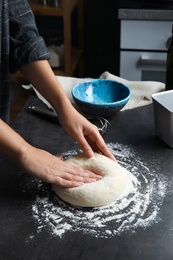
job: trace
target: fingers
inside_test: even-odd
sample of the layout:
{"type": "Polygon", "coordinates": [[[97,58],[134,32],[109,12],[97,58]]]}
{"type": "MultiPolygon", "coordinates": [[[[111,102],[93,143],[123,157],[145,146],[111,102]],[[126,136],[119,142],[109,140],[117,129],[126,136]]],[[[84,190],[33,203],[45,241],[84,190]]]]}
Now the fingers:
{"type": "Polygon", "coordinates": [[[78,142],[85,155],[88,157],[92,157],[93,155],[93,151],[100,153],[113,160],[116,161],[116,159],[112,154],[105,143],[104,140],[100,134],[98,130],[99,129],[94,129],[96,130],[89,134],[81,135],[80,140],[79,142],[78,142]]]}
{"type": "Polygon", "coordinates": [[[101,141],[103,142],[99,142],[98,145],[99,151],[104,155],[114,161],[116,161],[116,159],[110,151],[103,140],[101,141]]]}
{"type": "MultiPolygon", "coordinates": [[[[77,167],[66,162],[62,160],[62,155],[59,155],[54,157],[58,159],[58,162],[56,159],[56,163],[57,161],[59,165],[59,170],[60,168],[62,169],[58,171],[56,170],[56,172],[54,176],[50,181],[56,185],[66,188],[69,188],[78,187],[86,183],[89,183],[98,181],[102,179],[102,176],[99,175],[94,173],[94,172],[84,169],[80,167],[77,167]]],[[[56,167],[54,168],[57,169],[56,167]]]]}
{"type": "Polygon", "coordinates": [[[83,135],[84,134],[82,134],[78,142],[78,143],[80,147],[84,153],[88,158],[92,157],[94,154],[93,150],[89,143],[83,135]]]}
{"type": "Polygon", "coordinates": [[[66,162],[66,172],[59,173],[59,174],[54,182],[57,185],[62,187],[69,188],[78,187],[86,183],[90,183],[98,181],[102,179],[102,176],[98,175],[93,172],[67,164],[66,162]]]}
{"type": "Polygon", "coordinates": [[[85,169],[74,166],[67,164],[69,163],[64,162],[65,164],[65,171],[61,173],[60,171],[59,176],[62,177],[67,180],[72,181],[76,181],[86,183],[93,182],[101,179],[102,177],[99,175],[95,174],[95,173],[88,170],[83,170],[85,169]]]}

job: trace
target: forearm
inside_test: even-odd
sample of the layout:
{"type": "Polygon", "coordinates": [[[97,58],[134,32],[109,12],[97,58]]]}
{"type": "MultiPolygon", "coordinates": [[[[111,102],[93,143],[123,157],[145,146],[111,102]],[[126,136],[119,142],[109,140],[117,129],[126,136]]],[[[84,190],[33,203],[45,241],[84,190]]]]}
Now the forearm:
{"type": "Polygon", "coordinates": [[[11,158],[16,161],[25,153],[26,147],[27,145],[24,139],[20,136],[12,129],[5,123],[0,119],[0,153],[1,153],[11,158]]]}
{"type": "Polygon", "coordinates": [[[75,187],[80,186],[84,183],[92,182],[94,180],[98,180],[98,176],[93,173],[80,168],[75,167],[65,163],[60,158],[53,155],[41,149],[36,148],[29,144],[12,129],[7,125],[0,119],[0,153],[4,154],[14,160],[21,169],[26,173],[36,178],[49,183],[54,183],[55,185],[59,185],[63,187],[75,187]]]}
{"type": "Polygon", "coordinates": [[[114,158],[107,147],[96,126],[92,124],[81,115],[77,111],[72,105],[70,101],[66,95],[57,79],[47,61],[43,60],[44,61],[39,61],[33,62],[29,64],[24,65],[21,71],[25,76],[31,83],[47,100],[53,107],[56,111],[58,115],[59,120],[62,126],[67,133],[76,140],[81,148],[88,157],[91,157],[93,154],[93,149],[102,153],[114,160],[114,158]]]}
{"type": "Polygon", "coordinates": [[[46,99],[54,108],[56,110],[57,114],[61,113],[63,111],[68,111],[72,107],[71,103],[66,95],[63,90],[60,84],[54,74],[49,64],[46,60],[33,62],[32,63],[24,65],[21,70],[21,71],[24,75],[29,81],[46,99]]]}

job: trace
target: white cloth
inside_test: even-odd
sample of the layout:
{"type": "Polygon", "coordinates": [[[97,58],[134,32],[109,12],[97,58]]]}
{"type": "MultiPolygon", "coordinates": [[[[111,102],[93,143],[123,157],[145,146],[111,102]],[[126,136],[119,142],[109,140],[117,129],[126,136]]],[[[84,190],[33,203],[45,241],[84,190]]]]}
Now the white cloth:
{"type": "MultiPolygon", "coordinates": [[[[100,78],[103,79],[114,80],[122,83],[129,87],[131,91],[131,96],[129,101],[126,105],[121,111],[124,110],[131,109],[142,106],[147,105],[152,103],[152,94],[166,90],[165,89],[165,84],[160,82],[152,81],[129,81],[125,79],[121,78],[106,71],[101,74],[100,78]]],[[[56,76],[62,87],[67,95],[74,106],[76,106],[72,97],[71,91],[74,86],[81,82],[85,82],[86,81],[91,80],[91,78],[80,78],[61,76],[56,76]]],[[[33,88],[37,95],[39,99],[41,99],[49,108],[53,109],[52,107],[44,97],[31,85],[24,85],[22,86],[26,89],[33,88]]]]}
{"type": "Polygon", "coordinates": [[[131,91],[131,96],[129,101],[126,105],[121,111],[124,110],[132,109],[138,107],[150,104],[152,103],[152,94],[166,90],[165,89],[165,84],[161,82],[153,81],[129,81],[123,78],[121,78],[112,74],[108,72],[104,72],[100,77],[102,79],[114,80],[122,83],[129,87],[131,91]]]}
{"type": "MultiPolygon", "coordinates": [[[[92,79],[90,78],[79,78],[63,76],[56,76],[64,91],[70,100],[73,105],[76,106],[76,105],[73,99],[71,92],[73,87],[79,83],[82,82],[87,81],[92,79]]],[[[26,90],[33,88],[35,92],[39,99],[43,101],[50,109],[53,109],[49,102],[30,84],[28,85],[23,85],[23,88],[28,89],[26,90]]]]}

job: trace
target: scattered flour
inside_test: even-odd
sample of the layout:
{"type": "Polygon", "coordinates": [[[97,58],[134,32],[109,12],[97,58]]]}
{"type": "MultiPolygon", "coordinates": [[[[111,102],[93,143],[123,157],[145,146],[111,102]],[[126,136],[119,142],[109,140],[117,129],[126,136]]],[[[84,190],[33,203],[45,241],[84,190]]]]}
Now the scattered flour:
{"type": "MultiPolygon", "coordinates": [[[[127,193],[120,199],[107,206],[96,208],[88,208],[74,207],[60,200],[50,188],[50,185],[45,185],[40,182],[38,186],[38,193],[32,208],[33,217],[37,220],[37,232],[41,232],[44,229],[48,229],[53,235],[61,238],[66,232],[81,232],[92,235],[96,237],[101,237],[108,238],[117,235],[119,235],[124,232],[129,233],[135,232],[138,227],[146,228],[154,223],[158,223],[159,219],[158,215],[166,190],[166,183],[163,177],[157,174],[157,165],[152,165],[148,166],[142,162],[135,151],[131,147],[120,144],[109,143],[108,146],[111,151],[115,156],[119,163],[134,175],[133,189],[128,193],[127,193]]],[[[65,159],[77,153],[76,151],[69,151],[64,154],[65,159]]]]}

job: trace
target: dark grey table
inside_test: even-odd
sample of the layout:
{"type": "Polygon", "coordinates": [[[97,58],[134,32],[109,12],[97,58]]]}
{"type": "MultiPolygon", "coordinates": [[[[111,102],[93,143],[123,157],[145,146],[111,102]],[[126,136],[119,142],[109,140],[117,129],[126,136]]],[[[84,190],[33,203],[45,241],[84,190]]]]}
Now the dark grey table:
{"type": "MultiPolygon", "coordinates": [[[[0,162],[0,259],[4,260],[17,259],[59,259],[79,259],[83,260],[94,259],[111,259],[164,260],[169,260],[173,259],[173,195],[172,191],[173,179],[173,151],[155,136],[152,105],[117,113],[117,115],[109,119],[110,125],[103,137],[107,143],[116,143],[129,146],[136,150],[142,161],[149,165],[157,165],[156,177],[160,176],[164,176],[167,183],[167,190],[158,211],[159,220],[155,223],[144,228],[139,226],[133,232],[128,231],[109,237],[98,237],[85,233],[81,230],[74,232],[67,232],[61,237],[53,235],[48,228],[44,227],[39,233],[37,220],[33,218],[32,206],[38,194],[38,181],[22,173],[12,161],[1,155],[0,162]]],[[[31,96],[13,124],[13,128],[30,143],[41,148],[45,149],[53,154],[62,153],[72,149],[78,149],[77,145],[64,131],[56,120],[42,117],[31,113],[26,109],[31,105],[45,106],[35,96],[31,96]]],[[[128,162],[135,164],[135,158],[131,158],[132,162],[128,162]]],[[[46,188],[50,188],[49,184],[44,184],[46,188]]]]}

